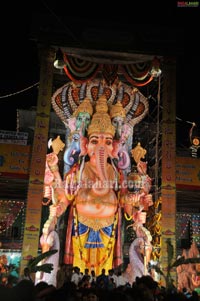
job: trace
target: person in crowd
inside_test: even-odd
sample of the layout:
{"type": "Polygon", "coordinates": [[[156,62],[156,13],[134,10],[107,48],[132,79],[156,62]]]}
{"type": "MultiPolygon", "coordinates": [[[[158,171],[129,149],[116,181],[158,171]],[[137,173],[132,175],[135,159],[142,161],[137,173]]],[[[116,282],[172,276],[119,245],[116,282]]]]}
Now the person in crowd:
{"type": "Polygon", "coordinates": [[[96,279],[96,283],[97,287],[103,289],[107,289],[108,285],[108,275],[106,275],[106,270],[103,268],[100,275],[98,275],[96,279]]]}
{"type": "Polygon", "coordinates": [[[91,287],[95,287],[96,285],[96,275],[94,270],[91,270],[90,281],[91,287]]]}
{"type": "Polygon", "coordinates": [[[77,287],[78,287],[80,282],[82,279],[82,274],[80,272],[80,268],[78,267],[74,267],[74,272],[72,274],[71,278],[71,282],[73,282],[76,286],[77,287]]]}
{"type": "Polygon", "coordinates": [[[34,282],[29,269],[28,267],[25,267],[23,271],[23,273],[21,277],[19,277],[18,282],[19,282],[25,279],[26,280],[30,280],[28,281],[34,282]]]}
{"type": "Polygon", "coordinates": [[[110,269],[108,272],[108,279],[110,280],[112,278],[115,285],[117,287],[118,282],[118,278],[116,274],[114,273],[114,269],[110,269]]]}

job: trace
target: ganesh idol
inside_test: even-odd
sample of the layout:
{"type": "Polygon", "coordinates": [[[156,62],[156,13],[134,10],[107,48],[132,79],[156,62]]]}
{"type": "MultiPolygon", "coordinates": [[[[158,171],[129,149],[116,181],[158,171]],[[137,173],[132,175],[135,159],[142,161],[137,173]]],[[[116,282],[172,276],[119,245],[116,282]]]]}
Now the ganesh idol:
{"type": "MultiPolygon", "coordinates": [[[[71,169],[64,175],[64,179],[61,177],[58,166],[58,156],[54,151],[47,155],[47,165],[53,177],[51,185],[53,203],[50,207],[50,218],[58,218],[69,208],[64,258],[64,263],[79,267],[82,273],[87,268],[95,271],[96,275],[99,275],[103,269],[108,270],[119,266],[122,262],[123,257],[122,252],[121,231],[122,213],[123,211],[130,216],[135,216],[135,195],[128,192],[123,182],[125,179],[123,174],[119,169],[114,162],[118,159],[119,147],[120,141],[114,139],[115,135],[115,128],[111,122],[111,118],[108,112],[107,99],[103,94],[96,102],[95,112],[87,129],[87,136],[80,135],[80,162],[73,165],[71,169]]],[[[139,197],[137,194],[137,202],[139,197]]]]}

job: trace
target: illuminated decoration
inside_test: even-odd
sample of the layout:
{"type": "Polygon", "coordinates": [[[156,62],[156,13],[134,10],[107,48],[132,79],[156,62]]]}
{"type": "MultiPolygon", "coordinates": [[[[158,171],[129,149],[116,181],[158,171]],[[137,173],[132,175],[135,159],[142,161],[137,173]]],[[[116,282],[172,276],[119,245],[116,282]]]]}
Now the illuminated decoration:
{"type": "MultiPolygon", "coordinates": [[[[44,186],[51,189],[49,196],[53,203],[50,207],[50,215],[43,228],[43,236],[48,237],[57,218],[61,216],[69,206],[69,213],[64,258],[64,263],[79,267],[83,272],[85,268],[94,269],[98,276],[101,272],[102,268],[109,269],[120,266],[123,259],[122,248],[121,224],[123,219],[131,219],[141,227],[146,221],[146,213],[153,204],[152,196],[149,192],[151,188],[151,179],[147,173],[147,162],[143,162],[146,152],[142,151],[142,155],[138,154],[135,168],[138,178],[129,178],[126,171],[131,169],[131,156],[133,132],[134,126],[146,117],[149,108],[148,101],[136,87],[129,86],[118,81],[112,85],[107,85],[106,81],[96,79],[81,84],[70,82],[58,89],[52,96],[52,104],[55,111],[65,125],[68,134],[65,143],[66,147],[63,158],[64,162],[72,162],[69,169],[61,175],[58,164],[59,158],[55,151],[55,143],[51,143],[52,152],[47,154],[44,186]],[[122,118],[123,124],[121,134],[115,139],[118,128],[113,121],[114,118],[122,118]],[[127,187],[127,183],[132,181],[133,185],[127,187]],[[123,207],[125,216],[120,212],[123,207]],[[78,157],[73,155],[78,152],[78,157]]],[[[44,249],[46,239],[41,239],[41,248],[44,249]]]]}
{"type": "Polygon", "coordinates": [[[68,123],[68,119],[71,118],[74,112],[78,107],[81,103],[85,97],[90,99],[93,106],[94,106],[99,96],[103,94],[106,96],[108,105],[112,105],[116,103],[116,101],[120,101],[126,113],[126,119],[129,124],[132,127],[138,123],[147,115],[149,107],[148,101],[146,97],[136,88],[127,85],[120,82],[109,87],[103,80],[98,80],[97,79],[81,84],[77,84],[70,82],[64,85],[60,88],[55,91],[52,97],[52,105],[55,111],[58,116],[67,127],[68,123]]]}
{"type": "Polygon", "coordinates": [[[64,69],[69,79],[75,83],[82,83],[87,82],[90,80],[94,80],[98,72],[99,72],[105,81],[107,85],[112,85],[118,81],[119,81],[119,74],[122,74],[129,83],[137,87],[144,86],[151,82],[155,77],[159,77],[161,73],[159,61],[156,57],[153,61],[143,62],[144,63],[127,64],[100,64],[92,62],[87,61],[64,53],[64,58],[65,64],[64,69]]]}
{"type": "Polygon", "coordinates": [[[10,227],[12,227],[19,215],[22,211],[24,207],[24,202],[20,201],[2,200],[0,200],[0,233],[7,231],[10,227]]]}
{"type": "Polygon", "coordinates": [[[65,65],[65,63],[63,57],[63,53],[60,48],[59,48],[56,53],[56,57],[54,63],[54,67],[57,69],[63,69],[65,65]]]}
{"type": "Polygon", "coordinates": [[[181,247],[181,240],[184,239],[190,240],[189,243],[190,243],[190,245],[193,240],[197,245],[199,249],[200,245],[200,214],[198,213],[177,213],[177,235],[179,243],[179,247],[181,247]],[[190,226],[189,228],[189,224],[190,222],[190,226]]]}
{"type": "Polygon", "coordinates": [[[151,76],[154,78],[158,78],[161,74],[162,72],[160,68],[160,63],[158,59],[156,58],[154,58],[153,62],[152,60],[152,65],[150,71],[149,71],[151,76]]]}
{"type": "Polygon", "coordinates": [[[195,123],[192,123],[192,126],[189,132],[189,136],[191,145],[190,148],[191,152],[191,156],[194,158],[197,158],[198,156],[198,151],[200,147],[200,135],[199,135],[197,127],[195,123]]]}

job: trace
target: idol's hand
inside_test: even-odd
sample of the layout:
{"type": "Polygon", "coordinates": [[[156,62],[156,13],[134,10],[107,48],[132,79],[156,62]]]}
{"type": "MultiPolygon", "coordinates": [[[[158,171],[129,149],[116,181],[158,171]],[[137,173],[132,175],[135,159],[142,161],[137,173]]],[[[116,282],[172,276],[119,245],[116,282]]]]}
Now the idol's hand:
{"type": "Polygon", "coordinates": [[[65,203],[61,202],[56,205],[54,205],[54,204],[49,207],[50,211],[49,219],[52,220],[57,218],[61,216],[65,211],[67,207],[67,205],[65,203]]]}
{"type": "Polygon", "coordinates": [[[146,217],[147,213],[145,212],[143,212],[139,210],[140,211],[136,211],[132,216],[135,223],[141,224],[145,224],[146,222],[146,217]]]}
{"type": "Polygon", "coordinates": [[[132,200],[132,206],[135,207],[140,207],[142,205],[141,202],[141,201],[145,195],[146,194],[142,191],[143,192],[135,193],[130,193],[128,196],[128,198],[132,200]]]}
{"type": "Polygon", "coordinates": [[[50,213],[50,217],[52,218],[57,217],[59,212],[58,213],[59,207],[59,206],[54,204],[49,207],[50,213]]]}
{"type": "Polygon", "coordinates": [[[151,194],[145,194],[143,198],[140,200],[140,204],[144,206],[144,210],[148,210],[149,207],[153,205],[152,196],[151,194]]]}
{"type": "Polygon", "coordinates": [[[53,152],[51,153],[46,155],[46,161],[50,169],[50,171],[52,167],[57,166],[58,160],[58,159],[57,155],[53,152]]]}

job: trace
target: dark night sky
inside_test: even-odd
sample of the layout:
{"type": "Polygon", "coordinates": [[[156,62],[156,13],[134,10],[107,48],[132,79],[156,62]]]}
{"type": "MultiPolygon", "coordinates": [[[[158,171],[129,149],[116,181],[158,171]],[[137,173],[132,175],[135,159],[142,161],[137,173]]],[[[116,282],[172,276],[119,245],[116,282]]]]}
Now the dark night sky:
{"type": "MultiPolygon", "coordinates": [[[[9,130],[16,130],[16,108],[22,108],[27,109],[37,104],[37,88],[35,87],[22,93],[4,98],[1,97],[4,95],[9,95],[25,89],[31,86],[39,81],[39,69],[37,47],[35,42],[29,40],[29,34],[30,30],[32,13],[38,11],[49,13],[49,8],[57,14],[79,15],[77,11],[61,6],[61,9],[56,6],[55,1],[33,1],[29,1],[25,4],[19,2],[11,6],[10,1],[2,11],[4,17],[1,21],[1,63],[0,100],[1,110],[0,129],[9,130]],[[48,10],[45,4],[48,3],[48,10]]],[[[196,122],[200,127],[200,122],[199,105],[200,101],[199,92],[199,81],[200,55],[198,43],[199,43],[199,24],[197,24],[200,19],[199,8],[177,8],[177,2],[175,1],[173,7],[167,7],[167,3],[161,7],[150,5],[150,10],[146,6],[144,11],[139,10],[138,16],[137,20],[133,9],[132,15],[134,16],[132,23],[136,20],[142,22],[146,24],[148,19],[150,24],[154,23],[164,22],[169,25],[173,22],[182,26],[185,33],[184,48],[184,54],[178,58],[177,65],[177,115],[183,122],[183,127],[187,120],[196,122]]],[[[125,20],[127,11],[130,14],[129,8],[124,6],[123,12],[118,18],[116,13],[114,18],[125,20]]],[[[89,11],[81,16],[89,16],[89,11]]],[[[102,15],[102,22],[105,17],[105,11],[102,15]]],[[[81,9],[79,11],[83,13],[81,9]]]]}

